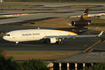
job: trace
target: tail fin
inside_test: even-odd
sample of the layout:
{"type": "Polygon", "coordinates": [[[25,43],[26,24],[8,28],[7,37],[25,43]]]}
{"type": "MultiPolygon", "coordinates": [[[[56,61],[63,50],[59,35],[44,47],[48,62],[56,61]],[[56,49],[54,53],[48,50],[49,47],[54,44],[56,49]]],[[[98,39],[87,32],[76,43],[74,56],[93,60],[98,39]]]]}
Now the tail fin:
{"type": "Polygon", "coordinates": [[[77,21],[73,21],[72,20],[71,25],[76,27],[77,28],[84,28],[84,26],[88,26],[91,22],[91,20],[86,20],[86,19],[88,15],[89,9],[86,9],[81,16],[77,21]]]}
{"type": "Polygon", "coordinates": [[[85,9],[85,10],[81,16],[78,20],[78,21],[82,21],[86,20],[86,19],[88,15],[89,9],[85,9]]]}

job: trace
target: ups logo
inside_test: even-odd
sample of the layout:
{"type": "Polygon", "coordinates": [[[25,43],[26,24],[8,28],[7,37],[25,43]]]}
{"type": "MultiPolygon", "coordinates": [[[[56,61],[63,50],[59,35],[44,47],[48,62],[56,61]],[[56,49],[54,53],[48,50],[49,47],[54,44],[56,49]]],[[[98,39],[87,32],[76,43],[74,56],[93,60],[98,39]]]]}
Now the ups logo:
{"type": "Polygon", "coordinates": [[[85,20],[87,17],[87,13],[83,13],[83,19],[85,20]]]}

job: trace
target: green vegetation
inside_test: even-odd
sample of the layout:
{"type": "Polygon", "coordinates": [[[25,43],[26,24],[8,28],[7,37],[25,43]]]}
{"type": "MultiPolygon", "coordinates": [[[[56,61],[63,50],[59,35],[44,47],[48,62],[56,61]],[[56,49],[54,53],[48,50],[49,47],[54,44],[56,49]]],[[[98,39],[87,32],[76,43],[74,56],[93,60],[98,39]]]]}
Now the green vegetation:
{"type": "MultiPolygon", "coordinates": [[[[7,51],[8,54],[43,54],[41,53],[46,54],[59,53],[76,53],[73,51],[7,51]]],[[[78,51],[77,50],[77,52],[78,52],[78,51]]]]}
{"type": "Polygon", "coordinates": [[[105,0],[5,0],[5,2],[60,2],[58,1],[63,2],[105,2],[105,0]]]}
{"type": "Polygon", "coordinates": [[[47,69],[47,65],[43,60],[39,59],[33,59],[21,62],[22,63],[16,63],[18,62],[14,61],[12,56],[9,57],[5,54],[7,54],[4,50],[3,52],[0,48],[0,70],[46,70],[47,69]]]}
{"type": "Polygon", "coordinates": [[[2,50],[0,48],[0,53],[2,53],[2,50]]]}
{"type": "MultiPolygon", "coordinates": [[[[42,6],[40,5],[0,5],[1,10],[0,8],[0,10],[3,11],[9,11],[7,10],[12,11],[47,11],[51,9],[36,9],[38,8],[34,9],[34,8],[38,6],[42,6]],[[22,9],[20,9],[21,6],[22,9]]],[[[91,5],[87,6],[89,5],[83,5],[81,6],[71,6],[57,7],[53,7],[56,8],[88,8],[99,7],[97,6],[91,5]]],[[[11,17],[1,17],[0,19],[13,18],[11,17]]],[[[64,12],[48,12],[51,13],[66,13],[64,12]]]]}
{"type": "Polygon", "coordinates": [[[87,66],[85,70],[105,70],[105,63],[101,63],[94,65],[89,67],[89,69],[87,66]]]}
{"type": "MultiPolygon", "coordinates": [[[[24,26],[31,26],[44,27],[71,27],[66,24],[69,23],[70,25],[73,20],[77,20],[79,18],[54,18],[53,19],[43,20],[34,22],[32,22],[36,24],[27,23],[25,24],[21,24],[24,26]]],[[[93,22],[89,25],[92,26],[105,26],[105,21],[101,19],[93,18],[89,18],[87,19],[92,21],[93,22]]]]}
{"type": "Polygon", "coordinates": [[[49,9],[0,9],[2,11],[47,11],[49,9]]]}
{"type": "MultiPolygon", "coordinates": [[[[47,67],[47,62],[46,64],[43,60],[39,59],[31,59],[24,61],[20,63],[18,63],[14,61],[13,62],[13,57],[6,57],[5,53],[7,52],[0,50],[0,70],[48,70],[47,67]]],[[[98,63],[98,64],[88,67],[85,68],[85,70],[105,70],[105,63],[98,63]]],[[[47,51],[46,53],[48,53],[47,51]]],[[[54,53],[56,53],[55,51],[54,53]]],[[[63,53],[62,51],[61,53],[63,53]]],[[[23,54],[25,54],[24,52],[23,54]]],[[[32,53],[32,52],[31,51],[31,53],[32,53]]],[[[50,52],[50,54],[51,54],[51,53],[50,52]]],[[[74,69],[73,68],[73,70],[74,70],[74,69]]],[[[82,69],[81,68],[81,70],[82,70],[82,69]]]]}
{"type": "Polygon", "coordinates": [[[90,8],[97,7],[99,6],[91,5],[81,5],[83,6],[79,5],[75,5],[77,6],[70,6],[58,7],[56,8],[90,8]]]}
{"type": "Polygon", "coordinates": [[[43,60],[39,59],[30,59],[32,60],[28,60],[21,63],[22,69],[23,70],[46,70],[47,69],[47,65],[46,64],[43,60]]]}
{"type": "Polygon", "coordinates": [[[16,59],[14,60],[26,60],[34,58],[35,59],[39,59],[48,60],[52,60],[64,58],[68,56],[69,56],[82,52],[80,51],[7,51],[8,55],[7,53],[7,56],[12,56],[16,59]]]}
{"type": "Polygon", "coordinates": [[[9,17],[0,17],[0,19],[7,19],[9,17]]]}
{"type": "Polygon", "coordinates": [[[105,26],[105,23],[91,23],[90,26],[105,26]]]}
{"type": "Polygon", "coordinates": [[[21,70],[21,68],[19,64],[15,61],[13,61],[13,57],[6,57],[4,52],[4,54],[3,54],[1,51],[0,56],[0,70],[21,70]]]}
{"type": "Polygon", "coordinates": [[[14,61],[12,56],[9,57],[5,54],[7,54],[4,50],[3,52],[0,48],[0,70],[46,70],[47,68],[46,63],[42,60],[40,59],[36,60],[38,59],[33,59],[25,61],[21,63],[20,64],[15,61],[14,61]]]}

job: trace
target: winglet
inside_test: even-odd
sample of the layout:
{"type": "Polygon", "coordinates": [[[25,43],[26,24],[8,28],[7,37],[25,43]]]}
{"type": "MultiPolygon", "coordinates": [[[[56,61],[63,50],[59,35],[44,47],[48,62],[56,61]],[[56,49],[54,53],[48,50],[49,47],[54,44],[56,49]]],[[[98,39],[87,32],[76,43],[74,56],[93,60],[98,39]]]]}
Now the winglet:
{"type": "Polygon", "coordinates": [[[89,9],[88,8],[86,9],[85,10],[82,14],[80,18],[79,17],[78,21],[82,21],[86,20],[86,19],[88,15],[89,9]]]}
{"type": "Polygon", "coordinates": [[[103,34],[104,30],[103,32],[102,30],[98,36],[99,37],[103,34]]]}

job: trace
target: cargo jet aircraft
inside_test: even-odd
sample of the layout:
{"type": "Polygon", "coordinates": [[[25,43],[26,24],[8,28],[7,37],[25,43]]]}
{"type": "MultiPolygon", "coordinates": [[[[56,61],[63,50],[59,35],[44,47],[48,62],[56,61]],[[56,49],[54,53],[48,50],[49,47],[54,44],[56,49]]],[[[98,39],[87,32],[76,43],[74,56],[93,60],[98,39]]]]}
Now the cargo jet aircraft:
{"type": "Polygon", "coordinates": [[[84,27],[87,26],[91,23],[91,20],[86,20],[88,13],[89,9],[86,9],[81,16],[77,21],[73,21],[72,20],[71,25],[75,27],[69,28],[71,27],[67,28],[58,28],[44,29],[38,29],[40,28],[36,29],[31,29],[21,30],[17,30],[11,31],[7,33],[3,36],[3,39],[8,41],[15,42],[16,42],[17,45],[19,42],[32,41],[40,40],[44,40],[44,42],[49,43],[56,43],[60,44],[63,42],[61,41],[67,38],[71,38],[82,37],[99,37],[103,34],[103,30],[99,35],[79,35],[87,31],[89,29],[84,27]]]}

